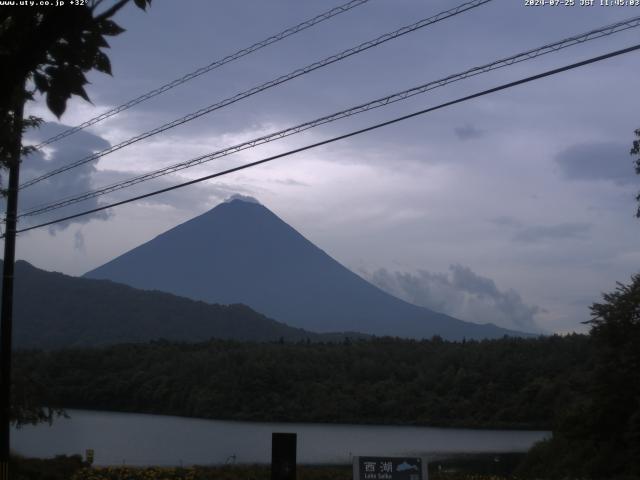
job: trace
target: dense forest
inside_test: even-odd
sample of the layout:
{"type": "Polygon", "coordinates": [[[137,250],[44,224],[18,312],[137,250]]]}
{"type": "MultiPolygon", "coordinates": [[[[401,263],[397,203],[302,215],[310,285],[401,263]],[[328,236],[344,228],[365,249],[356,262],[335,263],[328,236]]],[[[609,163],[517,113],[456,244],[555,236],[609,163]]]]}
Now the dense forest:
{"type": "Polygon", "coordinates": [[[488,341],[445,342],[438,338],[417,341],[383,338],[335,343],[246,343],[218,340],[195,344],[161,341],[87,349],[70,349],[52,352],[26,351],[17,354],[14,362],[18,383],[38,384],[44,404],[62,407],[180,415],[206,418],[243,420],[413,424],[448,426],[547,429],[552,427],[555,413],[585,391],[592,367],[591,342],[587,336],[572,335],[527,339],[508,338],[488,341]]]}

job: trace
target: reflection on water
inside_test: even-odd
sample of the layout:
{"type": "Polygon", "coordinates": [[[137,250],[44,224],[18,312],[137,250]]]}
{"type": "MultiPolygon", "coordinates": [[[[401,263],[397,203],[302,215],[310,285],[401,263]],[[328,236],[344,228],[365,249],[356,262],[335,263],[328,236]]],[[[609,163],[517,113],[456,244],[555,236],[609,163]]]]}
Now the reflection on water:
{"type": "Polygon", "coordinates": [[[418,427],[277,423],[261,423],[218,421],[165,416],[69,410],[70,419],[58,418],[51,427],[47,425],[27,426],[12,432],[12,446],[14,451],[27,456],[50,457],[59,454],[83,454],[86,448],[95,449],[95,465],[165,465],[220,464],[234,457],[237,463],[270,463],[272,432],[294,432],[298,434],[298,462],[309,464],[347,464],[354,455],[427,456],[456,453],[518,452],[527,450],[532,444],[546,437],[549,432],[533,431],[473,430],[418,427]]]}

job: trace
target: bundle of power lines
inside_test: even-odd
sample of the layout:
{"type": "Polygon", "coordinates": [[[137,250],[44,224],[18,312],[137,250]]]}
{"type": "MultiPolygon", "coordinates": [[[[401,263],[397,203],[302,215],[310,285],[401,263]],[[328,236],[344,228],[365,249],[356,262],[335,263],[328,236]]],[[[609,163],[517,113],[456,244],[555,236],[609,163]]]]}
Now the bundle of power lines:
{"type": "MultiPolygon", "coordinates": [[[[18,218],[34,217],[192,167],[348,117],[390,105],[464,79],[507,67],[580,44],[616,34],[640,26],[640,15],[569,37],[434,80],[317,118],[234,145],[115,183],[39,205],[32,206],[20,212],[18,218]]],[[[388,33],[297,69],[155,128],[85,157],[73,160],[65,165],[28,180],[21,185],[20,189],[26,189],[52,177],[67,172],[146,139],[238,102],[261,92],[408,34],[484,6],[495,0],[473,0],[388,33]]],[[[377,129],[456,104],[604,60],[640,49],[638,44],[520,79],[437,105],[295,149],[158,190],[19,229],[22,232],[62,222],[225,175],[377,129]]],[[[122,104],[42,142],[37,147],[49,145],[122,112],[224,65],[251,54],[265,47],[367,3],[370,0],[352,0],[270,37],[209,64],[122,104]]]]}

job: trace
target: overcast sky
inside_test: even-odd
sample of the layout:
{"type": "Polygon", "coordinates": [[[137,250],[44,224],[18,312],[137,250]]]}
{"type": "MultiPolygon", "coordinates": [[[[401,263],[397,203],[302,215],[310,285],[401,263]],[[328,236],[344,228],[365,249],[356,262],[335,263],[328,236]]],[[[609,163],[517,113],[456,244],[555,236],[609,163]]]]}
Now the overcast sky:
{"type": "MultiPolygon", "coordinates": [[[[79,275],[211,208],[233,193],[253,196],[306,237],[349,268],[404,299],[473,321],[491,321],[512,328],[561,332],[584,331],[590,304],[620,281],[627,282],[640,263],[640,220],[635,219],[635,196],[640,188],[629,152],[635,128],[640,128],[638,87],[640,52],[630,54],[478,99],[278,161],[60,226],[19,235],[17,256],[45,269],[79,275]]],[[[497,0],[296,79],[24,191],[20,201],[21,209],[74,194],[202,154],[613,22],[640,14],[640,7],[524,6],[524,0],[497,0]]],[[[59,121],[40,102],[30,104],[29,111],[53,122],[28,138],[42,139],[134,97],[344,2],[284,0],[183,1],[157,0],[146,14],[130,5],[117,19],[128,31],[110,42],[114,77],[93,73],[88,91],[94,104],[74,100],[59,121]]],[[[24,180],[357,44],[457,5],[453,0],[371,0],[364,5],[217,70],[62,141],[25,160],[22,175],[24,180]]],[[[639,28],[456,83],[367,114],[344,120],[83,204],[79,208],[91,207],[311,143],[529,75],[640,42],[639,28]]]]}

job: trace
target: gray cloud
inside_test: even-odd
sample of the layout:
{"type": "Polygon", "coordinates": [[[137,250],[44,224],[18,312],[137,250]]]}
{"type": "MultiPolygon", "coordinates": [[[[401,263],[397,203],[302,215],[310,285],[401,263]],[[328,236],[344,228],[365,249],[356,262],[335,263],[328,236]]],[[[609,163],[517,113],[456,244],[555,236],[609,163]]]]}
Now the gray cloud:
{"type": "MultiPolygon", "coordinates": [[[[21,191],[20,200],[20,212],[81,193],[128,179],[137,173],[111,170],[98,170],[96,166],[97,160],[52,177],[21,191]]],[[[101,137],[85,131],[74,134],[72,142],[61,141],[32,154],[23,160],[21,171],[21,181],[28,180],[73,161],[109,147],[109,143],[101,137]]],[[[219,182],[209,182],[170,192],[145,200],[144,203],[152,203],[185,210],[200,209],[213,205],[237,192],[248,192],[241,186],[219,182]]],[[[151,182],[145,182],[135,187],[122,190],[108,196],[98,197],[41,215],[21,218],[21,226],[29,226],[99,207],[112,202],[126,199],[142,193],[171,186],[185,179],[179,176],[168,176],[159,178],[151,182]]],[[[107,220],[113,213],[109,210],[105,210],[49,226],[49,232],[53,234],[75,223],[84,224],[93,219],[107,220]]],[[[68,126],[51,122],[47,122],[40,129],[30,132],[27,138],[28,142],[36,143],[65,130],[68,126]]],[[[83,235],[79,230],[75,235],[75,248],[81,251],[84,247],[83,235]]]]}
{"type": "MultiPolygon", "coordinates": [[[[256,193],[254,190],[241,184],[233,184],[215,180],[208,181],[169,191],[138,201],[137,205],[152,205],[168,207],[189,212],[200,212],[204,209],[210,208],[233,195],[250,196],[256,193]]],[[[109,203],[126,200],[135,196],[170,187],[185,181],[186,177],[174,174],[157,178],[153,180],[140,183],[131,187],[115,191],[106,197],[105,203],[109,203]]],[[[94,175],[96,186],[104,186],[121,182],[136,176],[141,172],[123,172],[112,170],[101,170],[94,175]]]]}
{"type": "Polygon", "coordinates": [[[311,186],[307,183],[303,182],[290,178],[286,178],[284,179],[279,179],[272,181],[275,183],[287,186],[302,187],[307,187],[311,186]]]}
{"type": "Polygon", "coordinates": [[[453,128],[457,137],[461,140],[470,140],[476,138],[482,137],[485,133],[485,132],[470,124],[466,124],[461,126],[453,128]]]}
{"type": "Polygon", "coordinates": [[[492,279],[475,274],[469,267],[451,264],[449,273],[434,273],[424,270],[420,270],[414,274],[403,272],[390,272],[385,269],[380,269],[371,274],[366,275],[371,282],[380,288],[411,303],[445,313],[461,319],[478,323],[492,323],[504,327],[523,331],[536,332],[542,331],[535,321],[535,316],[544,311],[539,307],[525,304],[519,294],[512,289],[501,291],[492,279]]]}
{"type": "MultiPolygon", "coordinates": [[[[22,181],[28,180],[41,175],[49,171],[109,147],[109,143],[100,137],[85,131],[80,131],[73,136],[73,142],[61,141],[55,143],[41,151],[35,152],[23,160],[21,168],[21,177],[22,181]]],[[[93,188],[93,178],[97,172],[96,160],[64,173],[59,174],[42,181],[21,191],[20,195],[19,210],[22,211],[49,203],[71,195],[85,192],[93,188]]],[[[27,226],[36,224],[98,207],[99,203],[98,199],[94,199],[67,208],[36,216],[21,218],[21,226],[27,226]]],[[[28,133],[27,140],[36,143],[52,136],[66,129],[65,125],[50,122],[44,124],[41,128],[28,133]]],[[[56,224],[48,228],[52,234],[59,230],[63,230],[73,223],[86,223],[93,219],[106,220],[110,215],[105,211],[92,214],[69,221],[56,224]]]]}
{"type": "Polygon", "coordinates": [[[638,183],[638,178],[634,170],[633,161],[629,154],[630,144],[622,144],[610,142],[603,142],[599,143],[586,143],[574,145],[559,153],[555,159],[563,177],[569,180],[598,181],[613,181],[619,185],[638,183]]]}
{"type": "Polygon", "coordinates": [[[85,252],[85,240],[84,236],[81,231],[82,230],[77,230],[74,235],[74,248],[79,251],[84,252],[85,252]]]}
{"type": "Polygon", "coordinates": [[[588,238],[588,233],[591,229],[592,225],[587,223],[577,223],[564,223],[552,225],[542,225],[526,227],[522,228],[513,236],[513,240],[517,242],[530,243],[534,243],[546,240],[581,239],[588,238]]]}
{"type": "Polygon", "coordinates": [[[227,203],[231,202],[235,200],[239,200],[243,201],[260,205],[260,202],[255,197],[246,195],[238,194],[237,193],[230,196],[226,199],[225,198],[225,203],[227,203]]]}

